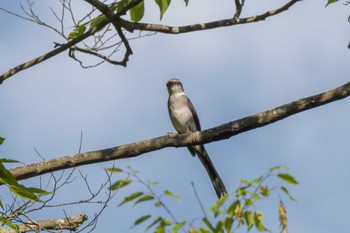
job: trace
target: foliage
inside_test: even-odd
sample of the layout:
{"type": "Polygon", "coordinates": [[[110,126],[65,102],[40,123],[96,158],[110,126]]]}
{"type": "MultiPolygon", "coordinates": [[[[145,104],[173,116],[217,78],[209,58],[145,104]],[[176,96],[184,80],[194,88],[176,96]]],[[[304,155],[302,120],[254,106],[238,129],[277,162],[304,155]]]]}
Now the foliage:
{"type": "MultiPolygon", "coordinates": [[[[6,185],[13,194],[24,199],[25,199],[36,202],[41,202],[40,198],[40,195],[46,195],[51,193],[41,189],[30,187],[26,187],[22,184],[18,183],[16,179],[9,170],[5,168],[4,163],[17,163],[20,161],[10,159],[2,158],[0,158],[0,185],[6,185]]],[[[0,218],[0,222],[10,227],[17,232],[18,232],[18,226],[12,223],[5,218],[1,217],[0,218]]],[[[4,209],[1,196],[0,197],[0,209],[4,209]]],[[[1,137],[0,138],[0,145],[4,142],[5,138],[1,137]]]]}
{"type": "Polygon", "coordinates": [[[280,191],[292,200],[297,201],[289,192],[285,186],[269,186],[266,181],[276,177],[281,181],[291,185],[299,184],[293,176],[284,172],[290,168],[283,166],[276,166],[269,169],[266,174],[250,181],[246,180],[241,180],[241,185],[234,193],[223,196],[216,203],[210,207],[210,217],[204,213],[204,217],[201,217],[201,222],[198,226],[194,226],[192,221],[178,221],[167,206],[165,198],[173,198],[179,203],[181,203],[181,198],[170,191],[166,190],[160,195],[154,191],[154,186],[159,183],[146,181],[140,178],[137,171],[130,168],[126,171],[118,168],[113,168],[105,169],[109,172],[113,172],[126,174],[128,178],[118,180],[111,185],[111,189],[117,191],[136,181],[142,184],[148,191],[137,191],[125,197],[118,205],[121,206],[131,202],[135,206],[142,203],[148,202],[152,202],[156,208],[163,208],[168,214],[168,216],[153,216],[151,213],[141,216],[134,221],[133,227],[143,224],[147,224],[145,228],[146,231],[152,229],[155,233],[169,232],[176,233],[180,231],[198,233],[226,233],[234,232],[234,229],[245,226],[249,232],[254,227],[261,232],[269,231],[265,225],[263,219],[264,215],[262,211],[257,209],[257,203],[270,197],[272,192],[277,193],[279,198],[278,211],[278,216],[282,233],[286,233],[288,224],[286,208],[281,198],[280,191]]]}
{"type": "MultiPolygon", "coordinates": [[[[73,31],[69,34],[68,38],[70,39],[74,39],[82,35],[87,29],[91,29],[95,27],[100,23],[108,19],[107,18],[104,14],[100,14],[100,15],[87,22],[83,24],[79,24],[74,27],[73,31]]],[[[145,12],[144,1],[141,1],[140,3],[133,7],[129,10],[130,16],[131,21],[135,22],[139,22],[143,17],[145,12]]],[[[109,5],[109,9],[114,13],[118,13],[125,9],[127,6],[133,2],[133,0],[121,0],[121,1],[114,3],[113,3],[109,5]]],[[[160,14],[160,19],[161,21],[163,17],[169,6],[171,2],[171,0],[155,0],[155,2],[159,8],[160,14]]],[[[184,0],[184,1],[187,7],[189,0],[184,0]]],[[[103,28],[99,29],[102,30],[103,28]]]]}

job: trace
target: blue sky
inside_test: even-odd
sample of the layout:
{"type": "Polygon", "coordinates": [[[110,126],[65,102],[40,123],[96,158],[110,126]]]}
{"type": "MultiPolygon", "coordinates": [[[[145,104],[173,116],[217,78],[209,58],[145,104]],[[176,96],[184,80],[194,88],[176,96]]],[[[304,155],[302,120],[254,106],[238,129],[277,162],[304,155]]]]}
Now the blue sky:
{"type": "MultiPolygon", "coordinates": [[[[84,132],[82,151],[103,149],[163,135],[174,131],[168,118],[166,105],[167,95],[165,84],[168,79],[175,77],[181,79],[185,89],[197,109],[203,129],[212,127],[275,107],[297,99],[325,91],[348,82],[349,67],[348,63],[349,51],[346,47],[349,40],[348,8],[339,3],[325,8],[325,1],[301,1],[286,12],[262,22],[180,35],[157,35],[131,41],[134,52],[126,68],[104,64],[96,68],[84,70],[65,53],[9,78],[0,88],[0,135],[7,138],[1,149],[1,156],[20,160],[26,164],[42,161],[35,153],[34,147],[47,159],[78,153],[80,132],[84,132]]],[[[267,168],[277,165],[288,165],[300,184],[289,190],[301,201],[301,205],[284,198],[289,218],[289,231],[314,233],[340,232],[347,228],[348,211],[350,207],[348,181],[350,175],[349,136],[349,99],[340,101],[293,116],[271,125],[238,135],[228,140],[207,144],[207,149],[228,190],[232,192],[238,187],[240,179],[252,179],[265,173],[267,168]]],[[[134,158],[116,161],[115,165],[122,168],[129,166],[140,171],[144,179],[160,182],[158,190],[168,189],[182,197],[182,205],[170,200],[169,205],[179,219],[193,220],[202,216],[191,186],[193,180],[204,205],[209,208],[216,198],[209,179],[197,158],[192,158],[186,149],[167,148],[134,158]]],[[[25,61],[51,50],[54,42],[62,42],[61,38],[44,28],[0,12],[0,26],[4,32],[0,39],[1,73],[25,61]]],[[[233,13],[233,1],[226,0],[215,3],[192,0],[185,8],[182,1],[173,2],[161,23],[173,25],[180,25],[229,18],[233,13]]],[[[122,198],[137,188],[133,187],[117,195],[103,214],[95,232],[106,232],[116,228],[120,232],[142,232],[142,227],[129,229],[135,219],[145,213],[156,210],[150,205],[116,207],[122,198]]],[[[75,206],[38,212],[37,217],[42,219],[63,216],[63,209],[70,215],[85,212],[92,218],[95,206],[75,206]]],[[[85,188],[77,172],[75,183],[58,193],[55,202],[78,200],[83,197],[85,188]]],[[[277,211],[278,199],[276,195],[259,206],[265,214],[266,224],[273,232],[278,232],[277,211]]],[[[111,162],[80,167],[80,171],[87,175],[92,186],[96,188],[106,179],[102,168],[113,166],[111,162]]],[[[244,16],[260,13],[279,5],[271,1],[247,1],[244,16]]],[[[158,22],[159,16],[155,4],[151,2],[146,5],[145,22],[158,22]]],[[[36,1],[37,9],[46,20],[53,22],[53,17],[43,1],[36,1]]],[[[29,185],[39,185],[39,178],[34,178],[24,182],[29,185]]],[[[0,5],[16,10],[17,3],[7,2],[0,5]]],[[[86,8],[82,0],[81,9],[86,8]]]]}

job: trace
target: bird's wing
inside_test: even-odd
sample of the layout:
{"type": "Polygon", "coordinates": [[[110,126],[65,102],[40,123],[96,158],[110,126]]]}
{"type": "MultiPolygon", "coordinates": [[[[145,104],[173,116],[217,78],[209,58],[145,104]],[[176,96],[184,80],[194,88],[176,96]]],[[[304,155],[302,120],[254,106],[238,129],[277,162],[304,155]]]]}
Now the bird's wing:
{"type": "Polygon", "coordinates": [[[195,109],[190,99],[187,96],[187,104],[190,110],[191,111],[194,118],[195,126],[196,124],[196,129],[191,129],[191,131],[201,131],[201,127],[200,125],[199,118],[195,109]]]}

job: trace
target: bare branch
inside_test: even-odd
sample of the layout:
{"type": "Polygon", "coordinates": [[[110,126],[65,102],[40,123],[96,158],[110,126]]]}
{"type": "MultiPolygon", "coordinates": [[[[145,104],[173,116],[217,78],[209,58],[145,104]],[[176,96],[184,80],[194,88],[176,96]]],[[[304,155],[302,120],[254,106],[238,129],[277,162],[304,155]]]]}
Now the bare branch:
{"type": "Polygon", "coordinates": [[[212,142],[227,139],[238,134],[270,124],[303,111],[324,105],[328,103],[348,97],[350,94],[350,82],[336,88],[316,95],[300,99],[272,109],[253,115],[217,126],[203,131],[184,134],[171,134],[138,142],[101,150],[82,153],[57,158],[14,168],[10,170],[15,177],[20,180],[64,169],[95,163],[119,159],[135,157],[145,153],[168,147],[182,147],[212,142]]]}
{"type": "Polygon", "coordinates": [[[82,224],[82,223],[88,219],[87,215],[83,214],[79,214],[70,217],[47,220],[40,220],[32,221],[20,225],[20,232],[22,232],[39,231],[43,229],[48,230],[64,230],[77,231],[82,224]]]}

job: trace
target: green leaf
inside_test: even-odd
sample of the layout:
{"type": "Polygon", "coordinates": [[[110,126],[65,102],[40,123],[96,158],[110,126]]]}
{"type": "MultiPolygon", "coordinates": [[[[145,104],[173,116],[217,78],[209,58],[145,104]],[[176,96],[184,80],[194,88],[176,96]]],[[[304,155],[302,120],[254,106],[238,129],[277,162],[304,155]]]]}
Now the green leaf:
{"type": "Polygon", "coordinates": [[[11,222],[2,217],[0,217],[0,222],[8,226],[13,229],[16,233],[19,233],[19,227],[15,224],[14,224],[11,222]]]}
{"type": "Polygon", "coordinates": [[[326,7],[330,4],[337,2],[339,0],[328,0],[328,1],[325,7],[326,7]]]}
{"type": "Polygon", "coordinates": [[[74,39],[80,36],[85,32],[86,28],[86,26],[84,25],[76,25],[73,31],[69,34],[68,39],[74,39]]]}
{"type": "Polygon", "coordinates": [[[245,185],[247,185],[251,183],[244,179],[241,179],[240,182],[245,185]]]}
{"type": "Polygon", "coordinates": [[[163,218],[159,217],[153,221],[150,225],[146,227],[145,231],[146,231],[155,225],[163,220],[163,218]]]}
{"type": "Polygon", "coordinates": [[[165,190],[164,193],[166,195],[174,198],[179,202],[177,203],[181,203],[181,197],[179,196],[174,195],[173,193],[168,190],[165,190]]]}
{"type": "Polygon", "coordinates": [[[144,196],[140,198],[135,202],[134,206],[137,204],[147,201],[153,200],[154,198],[154,197],[150,195],[145,195],[147,196],[144,196]]]}
{"type": "Polygon", "coordinates": [[[297,185],[295,184],[299,184],[296,180],[295,178],[288,174],[284,173],[279,173],[281,174],[277,174],[277,176],[286,182],[290,184],[297,185]]]}
{"type": "Polygon", "coordinates": [[[254,220],[256,228],[260,231],[267,231],[267,230],[264,225],[263,222],[263,214],[259,211],[255,211],[254,214],[254,220]]]}
{"type": "Polygon", "coordinates": [[[154,204],[156,207],[161,207],[162,203],[162,202],[159,201],[154,204]]]}
{"type": "Polygon", "coordinates": [[[129,179],[122,179],[124,180],[119,180],[115,182],[115,183],[111,185],[110,189],[113,190],[117,190],[122,188],[130,184],[131,183],[133,182],[129,179]]]}
{"type": "Polygon", "coordinates": [[[226,218],[224,224],[224,226],[226,230],[226,232],[230,232],[230,231],[232,227],[233,222],[233,218],[227,217],[226,218]]]}
{"type": "Polygon", "coordinates": [[[210,231],[208,229],[204,228],[199,228],[199,232],[202,233],[210,233],[210,231]]]}
{"type": "Polygon", "coordinates": [[[205,224],[211,231],[215,232],[215,229],[208,219],[205,217],[202,219],[205,224]]]}
{"type": "Polygon", "coordinates": [[[0,158],[0,162],[3,163],[20,163],[20,161],[16,160],[9,159],[5,158],[0,158]]]}
{"type": "Polygon", "coordinates": [[[244,212],[243,215],[244,218],[248,227],[248,231],[253,227],[254,223],[254,217],[252,213],[250,213],[252,212],[248,210],[244,212]]]}
{"type": "Polygon", "coordinates": [[[184,0],[184,1],[186,5],[187,8],[189,1],[190,0],[184,0]]]}
{"type": "Polygon", "coordinates": [[[260,186],[260,192],[262,196],[267,197],[271,194],[270,193],[267,185],[265,186],[260,186]]]}
{"type": "Polygon", "coordinates": [[[231,217],[235,216],[236,212],[237,206],[240,206],[240,202],[241,201],[237,200],[231,204],[227,210],[228,215],[231,217]]]}
{"type": "Polygon", "coordinates": [[[261,196],[255,193],[251,192],[249,194],[251,195],[254,200],[255,201],[259,201],[261,197],[259,197],[261,196]]]}
{"type": "Polygon", "coordinates": [[[151,215],[145,215],[139,218],[134,222],[134,226],[135,226],[149,219],[150,217],[151,219],[151,215]]]}
{"type": "Polygon", "coordinates": [[[171,0],[155,0],[155,1],[158,6],[160,10],[160,20],[162,19],[164,14],[168,8],[170,4],[171,0]]]}
{"type": "Polygon", "coordinates": [[[144,14],[144,3],[143,1],[141,2],[137,5],[134,7],[130,9],[130,16],[132,21],[134,22],[138,22],[143,18],[144,14]]]}
{"type": "Polygon", "coordinates": [[[250,182],[252,183],[259,184],[263,178],[263,176],[259,176],[261,177],[255,178],[255,179],[250,182]]]}
{"type": "Polygon", "coordinates": [[[126,197],[124,197],[124,200],[117,206],[120,206],[137,198],[143,195],[143,192],[138,192],[134,193],[126,197]]]}
{"type": "Polygon", "coordinates": [[[280,187],[280,188],[290,199],[299,203],[299,200],[298,200],[290,194],[287,188],[283,186],[280,187]]]}
{"type": "Polygon", "coordinates": [[[223,221],[218,221],[215,229],[215,233],[216,232],[220,233],[225,231],[223,231],[224,229],[223,230],[224,225],[223,221]]]}
{"type": "Polygon", "coordinates": [[[5,138],[4,138],[0,136],[0,145],[4,142],[5,138]]]}
{"type": "Polygon", "coordinates": [[[214,205],[210,207],[210,211],[213,212],[215,212],[222,206],[229,196],[230,195],[225,195],[221,197],[214,205]]]}
{"type": "Polygon", "coordinates": [[[16,179],[10,171],[6,169],[2,163],[0,163],[0,182],[6,184],[14,186],[18,186],[19,185],[16,179]]]}
{"type": "Polygon", "coordinates": [[[123,170],[119,168],[115,167],[111,168],[106,168],[105,170],[106,172],[117,173],[123,172],[123,170]]]}
{"type": "Polygon", "coordinates": [[[248,186],[244,187],[242,187],[237,189],[236,192],[238,197],[245,196],[247,194],[246,189],[248,186]]]}
{"type": "Polygon", "coordinates": [[[272,171],[280,169],[281,166],[275,166],[270,168],[267,170],[272,171]]]}
{"type": "MultiPolygon", "coordinates": [[[[91,21],[89,29],[93,29],[94,28],[99,24],[104,21],[108,19],[107,18],[105,15],[102,14],[93,19],[91,21]]],[[[99,29],[101,30],[104,28],[99,29]]]]}
{"type": "Polygon", "coordinates": [[[185,224],[187,222],[183,221],[178,223],[173,227],[171,232],[173,233],[177,233],[185,224]]]}
{"type": "Polygon", "coordinates": [[[23,198],[26,199],[37,202],[42,202],[37,196],[37,195],[23,186],[24,185],[20,185],[12,186],[13,185],[9,186],[10,191],[17,195],[18,196],[23,198]]]}
{"type": "Polygon", "coordinates": [[[247,206],[253,205],[254,203],[255,202],[251,199],[246,199],[245,204],[247,206]]]}

